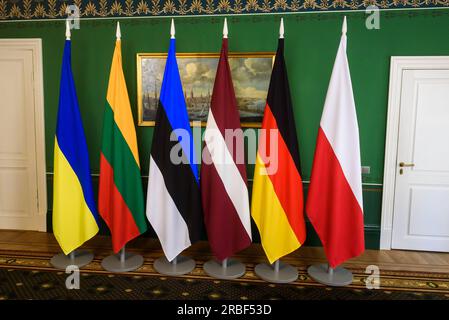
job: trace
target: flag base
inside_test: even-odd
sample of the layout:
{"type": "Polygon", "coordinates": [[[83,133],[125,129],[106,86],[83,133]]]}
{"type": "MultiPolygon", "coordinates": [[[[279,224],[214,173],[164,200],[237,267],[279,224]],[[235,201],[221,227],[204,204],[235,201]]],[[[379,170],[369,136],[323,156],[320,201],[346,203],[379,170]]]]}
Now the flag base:
{"type": "Polygon", "coordinates": [[[298,272],[296,268],[288,264],[286,264],[278,260],[272,265],[265,263],[263,263],[256,265],[255,270],[256,275],[260,278],[268,282],[275,283],[290,283],[296,281],[298,277],[298,272]]]}
{"type": "Polygon", "coordinates": [[[154,263],[154,269],[161,274],[172,276],[182,275],[190,273],[195,267],[195,262],[193,259],[179,255],[170,263],[165,256],[157,259],[154,263]]]}
{"type": "Polygon", "coordinates": [[[106,270],[112,272],[117,272],[117,273],[133,271],[141,267],[143,264],[144,259],[141,255],[137,255],[132,253],[124,252],[123,248],[119,254],[111,255],[103,259],[101,263],[102,267],[106,270]]]}
{"type": "Polygon", "coordinates": [[[316,264],[318,265],[313,265],[308,268],[308,275],[318,282],[326,285],[333,286],[345,286],[350,285],[353,281],[353,277],[352,273],[348,270],[342,267],[338,267],[334,269],[329,268],[327,264],[316,264]]]}
{"type": "Polygon", "coordinates": [[[209,276],[220,279],[235,279],[240,277],[244,275],[246,270],[245,265],[238,261],[233,259],[225,259],[221,264],[215,260],[210,260],[203,265],[204,270],[209,276]]]}
{"type": "Polygon", "coordinates": [[[67,266],[74,265],[79,268],[84,266],[88,264],[93,260],[94,256],[91,252],[84,250],[73,250],[68,256],[62,253],[54,255],[51,259],[50,262],[52,266],[58,269],[66,270],[67,266]]]}

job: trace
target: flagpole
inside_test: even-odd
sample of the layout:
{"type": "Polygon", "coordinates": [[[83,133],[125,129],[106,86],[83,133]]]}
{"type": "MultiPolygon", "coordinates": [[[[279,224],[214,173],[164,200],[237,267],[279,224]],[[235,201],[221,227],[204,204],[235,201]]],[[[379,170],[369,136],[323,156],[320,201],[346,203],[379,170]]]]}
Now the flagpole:
{"type": "Polygon", "coordinates": [[[120,254],[120,260],[121,264],[124,264],[125,262],[125,246],[121,249],[120,254]]]}
{"type": "Polygon", "coordinates": [[[66,30],[65,32],[66,40],[71,40],[71,34],[69,21],[70,20],[66,19],[66,30]]]}
{"type": "Polygon", "coordinates": [[[334,271],[334,269],[328,265],[328,271],[329,277],[333,277],[334,271]]]}
{"type": "MultiPolygon", "coordinates": [[[[353,281],[353,274],[348,270],[340,266],[332,267],[329,263],[325,264],[324,263],[312,265],[308,268],[308,272],[309,276],[318,282],[326,285],[333,286],[345,286],[351,284],[353,281]]],[[[342,29],[342,38],[346,37],[347,29],[347,21],[345,16],[343,20],[342,29]]]]}
{"type": "MultiPolygon", "coordinates": [[[[57,254],[52,257],[49,263],[54,267],[58,269],[66,270],[68,266],[76,266],[80,268],[88,264],[93,260],[94,256],[91,252],[84,250],[76,250],[76,249],[67,254],[61,253],[57,254]]],[[[68,19],[65,19],[65,35],[66,41],[71,41],[71,37],[70,24],[68,19]]]]}
{"type": "Polygon", "coordinates": [[[75,260],[75,251],[73,251],[69,253],[69,258],[72,263],[72,265],[75,260]]]}

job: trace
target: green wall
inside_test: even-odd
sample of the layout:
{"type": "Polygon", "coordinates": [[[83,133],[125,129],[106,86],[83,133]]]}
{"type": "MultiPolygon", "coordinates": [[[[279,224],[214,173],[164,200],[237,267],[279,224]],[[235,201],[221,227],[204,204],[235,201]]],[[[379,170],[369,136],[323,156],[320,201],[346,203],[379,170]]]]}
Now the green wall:
{"type": "MultiPolygon", "coordinates": [[[[383,169],[390,57],[400,55],[449,55],[449,22],[447,10],[417,10],[408,12],[381,12],[381,30],[366,30],[364,13],[348,13],[348,53],[360,129],[362,165],[371,167],[371,173],[363,177],[364,185],[364,201],[367,247],[376,249],[379,245],[379,232],[381,209],[383,169]]],[[[300,147],[300,154],[304,180],[309,180],[317,131],[332,67],[340,38],[341,23],[343,15],[339,13],[285,15],[286,57],[300,147]]],[[[81,20],[81,29],[72,31],[72,62],[82,116],[87,136],[93,173],[98,175],[100,144],[103,112],[107,83],[115,38],[115,20],[81,20]]],[[[0,23],[0,38],[42,38],[43,45],[48,197],[48,206],[51,211],[54,134],[58,99],[60,69],[64,38],[64,21],[0,23]]],[[[169,19],[159,18],[146,19],[136,18],[121,21],[124,70],[134,114],[136,119],[136,54],[142,52],[166,52],[169,44],[169,19]]],[[[229,42],[230,52],[276,51],[279,22],[279,15],[234,16],[229,19],[229,42]]],[[[222,17],[184,17],[176,19],[177,52],[218,52],[221,44],[222,17]]],[[[153,128],[137,127],[143,176],[148,175],[148,162],[153,128]]],[[[320,244],[310,227],[308,244],[320,244]]],[[[249,168],[248,176],[252,177],[253,168],[249,168]]],[[[94,176],[95,189],[99,177],[94,176]]],[[[146,190],[146,177],[143,182],[146,190]]]]}

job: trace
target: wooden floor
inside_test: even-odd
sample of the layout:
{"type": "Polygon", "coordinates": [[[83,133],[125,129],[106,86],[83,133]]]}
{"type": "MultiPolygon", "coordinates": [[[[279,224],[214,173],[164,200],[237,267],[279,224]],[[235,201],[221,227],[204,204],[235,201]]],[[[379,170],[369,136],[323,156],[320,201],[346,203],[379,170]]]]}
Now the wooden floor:
{"type": "MultiPolygon", "coordinates": [[[[361,256],[346,262],[343,266],[358,268],[363,268],[369,265],[377,265],[382,270],[393,270],[449,273],[449,253],[441,253],[395,250],[366,250],[361,256]]],[[[59,247],[52,233],[46,233],[30,231],[22,231],[0,230],[0,249],[15,252],[44,252],[52,254],[60,252],[59,247]]],[[[282,260],[297,266],[308,265],[313,263],[326,261],[322,247],[302,247],[282,260]]],[[[153,239],[141,237],[129,243],[127,247],[130,251],[142,254],[144,256],[150,252],[162,252],[158,241],[153,239]]],[[[91,249],[96,255],[105,256],[111,253],[111,247],[110,238],[106,236],[97,236],[85,244],[83,248],[91,249]]],[[[251,247],[239,253],[238,257],[242,262],[253,263],[265,262],[265,256],[260,245],[254,243],[251,247]]],[[[210,251],[207,242],[200,242],[187,249],[186,254],[196,259],[205,261],[211,257],[210,251]]]]}

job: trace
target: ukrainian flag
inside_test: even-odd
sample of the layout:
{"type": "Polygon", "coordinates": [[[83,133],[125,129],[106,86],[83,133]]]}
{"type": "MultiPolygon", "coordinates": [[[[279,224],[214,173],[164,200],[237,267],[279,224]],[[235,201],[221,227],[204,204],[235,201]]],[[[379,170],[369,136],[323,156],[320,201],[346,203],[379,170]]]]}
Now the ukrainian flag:
{"type": "Polygon", "coordinates": [[[93,237],[98,231],[98,215],[94,199],[90,171],[88,151],[81,118],[71,66],[71,40],[65,40],[60,87],[59,105],[54,152],[54,182],[53,205],[53,232],[59,244],[66,255],[79,247],[86,241],[93,237]]]}

